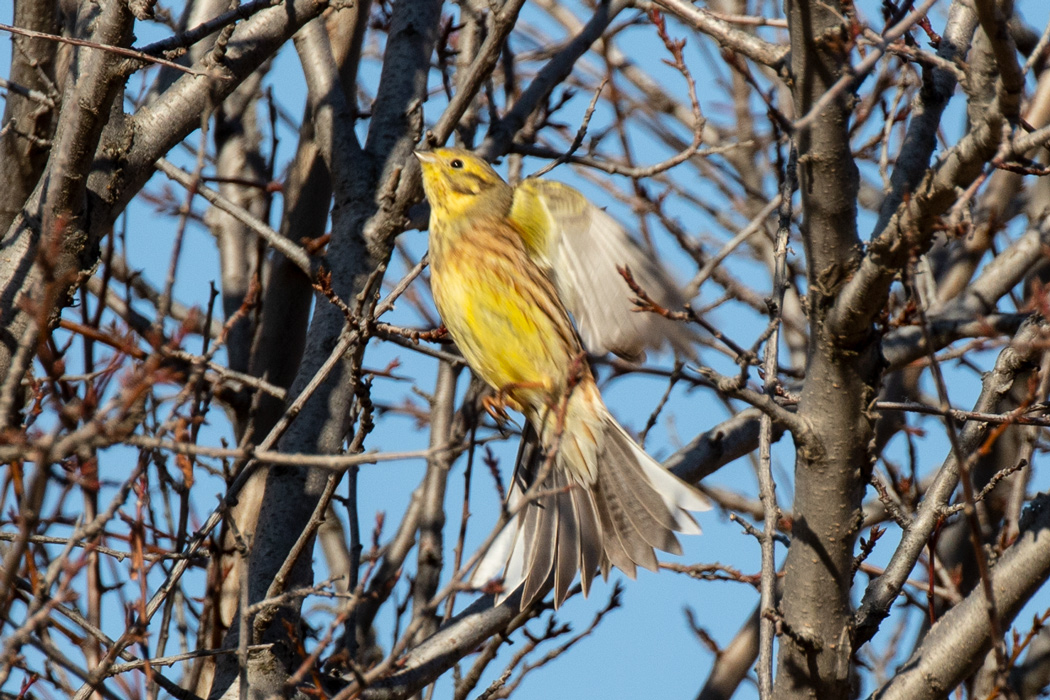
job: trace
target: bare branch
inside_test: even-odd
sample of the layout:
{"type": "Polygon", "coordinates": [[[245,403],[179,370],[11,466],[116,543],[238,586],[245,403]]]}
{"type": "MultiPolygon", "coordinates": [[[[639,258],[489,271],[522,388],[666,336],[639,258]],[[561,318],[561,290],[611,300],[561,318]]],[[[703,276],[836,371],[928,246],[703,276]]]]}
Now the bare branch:
{"type": "MultiPolygon", "coordinates": [[[[892,604],[941,518],[942,511],[958,484],[960,467],[953,452],[945,461],[927,492],[910,526],[905,532],[884,573],[869,584],[857,613],[856,638],[858,646],[872,638],[887,615],[892,604]]],[[[1045,332],[1045,325],[1037,320],[1030,320],[1022,326],[1013,345],[1000,353],[994,370],[984,377],[982,391],[974,410],[980,412],[992,412],[1002,399],[1011,390],[1016,374],[1032,364],[1041,337],[1045,332]]],[[[959,436],[960,449],[963,454],[972,455],[989,430],[988,424],[975,421],[966,424],[959,436]]]]}
{"type": "Polygon", "coordinates": [[[730,22],[721,18],[714,13],[695,7],[680,0],[653,0],[653,3],[684,20],[699,31],[710,36],[726,49],[742,54],[759,63],[779,70],[788,54],[787,49],[769,43],[731,26],[730,22]]]}
{"type": "MultiPolygon", "coordinates": [[[[976,589],[961,603],[950,610],[932,627],[915,653],[895,677],[871,696],[872,700],[921,700],[939,698],[954,688],[979,665],[993,642],[982,589],[976,589]]],[[[1046,496],[1039,496],[1030,506],[1025,518],[1020,537],[1003,555],[990,572],[995,605],[1003,622],[1009,624],[1034,592],[1050,575],[1050,503],[1046,496]]]]}

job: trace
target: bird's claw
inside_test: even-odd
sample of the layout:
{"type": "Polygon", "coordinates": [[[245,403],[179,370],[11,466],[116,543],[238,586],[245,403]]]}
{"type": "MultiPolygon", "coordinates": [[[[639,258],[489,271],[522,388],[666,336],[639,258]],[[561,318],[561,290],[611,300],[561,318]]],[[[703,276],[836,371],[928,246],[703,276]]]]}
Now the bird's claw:
{"type": "Polygon", "coordinates": [[[493,396],[485,396],[482,400],[482,404],[486,411],[497,423],[502,424],[510,420],[509,416],[506,411],[506,402],[503,392],[499,391],[493,396]]]}

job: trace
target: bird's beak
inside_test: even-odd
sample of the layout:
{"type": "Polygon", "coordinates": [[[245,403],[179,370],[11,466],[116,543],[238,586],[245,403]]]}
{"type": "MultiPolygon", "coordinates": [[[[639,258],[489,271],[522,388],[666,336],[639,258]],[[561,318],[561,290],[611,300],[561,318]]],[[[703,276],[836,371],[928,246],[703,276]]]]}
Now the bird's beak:
{"type": "Polygon", "coordinates": [[[438,161],[438,157],[434,153],[430,151],[426,151],[415,150],[413,153],[421,163],[435,163],[438,161]]]}

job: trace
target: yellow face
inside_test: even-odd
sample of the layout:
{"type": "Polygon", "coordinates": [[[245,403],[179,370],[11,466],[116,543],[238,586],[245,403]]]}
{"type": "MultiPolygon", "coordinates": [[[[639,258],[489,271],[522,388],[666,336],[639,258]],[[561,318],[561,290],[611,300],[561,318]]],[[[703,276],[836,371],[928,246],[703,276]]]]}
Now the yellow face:
{"type": "MultiPolygon", "coordinates": [[[[442,218],[458,218],[480,206],[498,206],[502,204],[509,206],[510,188],[487,162],[467,150],[455,148],[442,148],[431,151],[416,151],[415,155],[421,162],[425,192],[434,214],[442,218]]],[[[504,213],[494,210],[490,213],[498,216],[504,213]]]]}

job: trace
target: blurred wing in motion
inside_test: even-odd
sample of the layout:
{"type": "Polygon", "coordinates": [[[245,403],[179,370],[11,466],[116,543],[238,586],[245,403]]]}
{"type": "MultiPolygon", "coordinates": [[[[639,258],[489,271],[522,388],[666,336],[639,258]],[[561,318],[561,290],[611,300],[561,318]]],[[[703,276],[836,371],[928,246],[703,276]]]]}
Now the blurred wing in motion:
{"type": "Polygon", "coordinates": [[[644,359],[646,349],[658,349],[669,344],[677,356],[695,360],[696,332],[685,323],[671,320],[654,313],[635,310],[634,294],[616,267],[627,267],[640,287],[657,303],[670,310],[679,311],[686,301],[678,285],[653,256],[640,248],[614,218],[592,204],[577,190],[561,183],[528,178],[516,188],[510,219],[521,228],[530,256],[552,279],[564,304],[574,317],[584,344],[594,354],[612,352],[625,359],[637,361],[644,359]]]}

